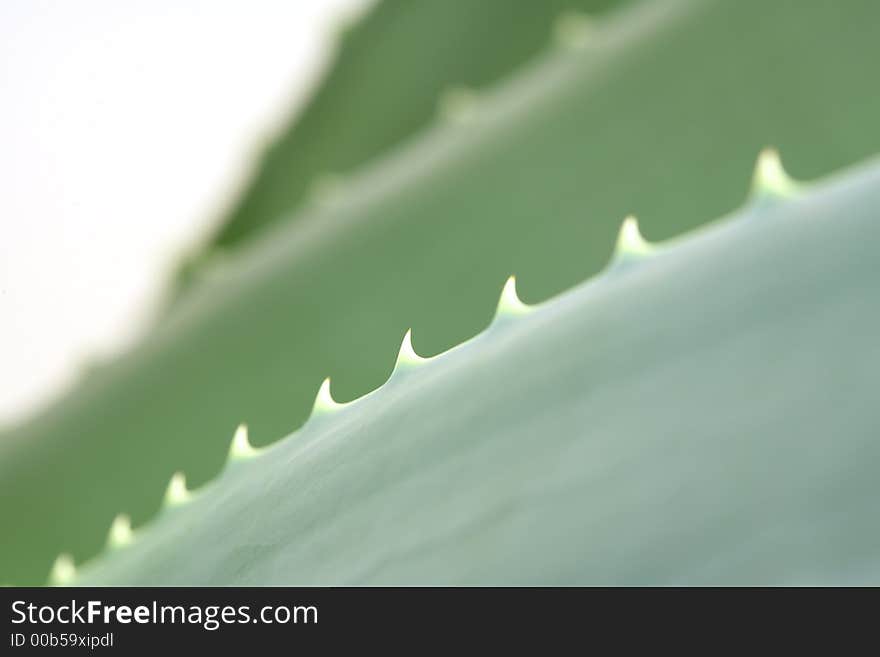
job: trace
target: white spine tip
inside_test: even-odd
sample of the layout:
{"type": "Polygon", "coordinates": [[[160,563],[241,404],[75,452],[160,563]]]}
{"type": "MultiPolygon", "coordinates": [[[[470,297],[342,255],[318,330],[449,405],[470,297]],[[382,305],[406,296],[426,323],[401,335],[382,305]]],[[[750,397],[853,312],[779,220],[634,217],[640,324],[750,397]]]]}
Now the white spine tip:
{"type": "Polygon", "coordinates": [[[107,543],[109,547],[114,548],[121,547],[130,543],[133,538],[133,533],[129,516],[122,514],[118,514],[114,519],[109,531],[107,543]]]}
{"type": "Polygon", "coordinates": [[[624,221],[619,232],[615,249],[615,258],[618,260],[624,259],[624,260],[647,255],[651,253],[654,249],[652,245],[644,239],[640,231],[637,219],[633,216],[628,216],[624,221]]]}
{"type": "Polygon", "coordinates": [[[408,329],[402,340],[396,363],[395,369],[405,366],[415,365],[427,360],[418,355],[415,351],[412,345],[412,329],[408,329]]]}
{"type": "Polygon", "coordinates": [[[177,472],[172,475],[167,488],[164,499],[164,505],[168,507],[173,507],[178,506],[186,502],[190,497],[190,493],[187,489],[185,475],[181,472],[177,472]]]}
{"type": "Polygon", "coordinates": [[[523,314],[529,311],[529,306],[521,301],[517,292],[516,285],[516,278],[512,274],[506,281],[502,290],[496,312],[496,318],[500,316],[519,315],[523,314]]]}
{"type": "Polygon", "coordinates": [[[327,377],[322,383],[318,391],[313,408],[313,415],[317,414],[330,412],[339,408],[344,405],[335,401],[332,396],[330,386],[330,377],[327,377]]]}
{"type": "Polygon", "coordinates": [[[240,424],[235,431],[230,448],[229,455],[230,460],[239,460],[248,458],[257,454],[258,450],[251,445],[248,436],[248,430],[246,424],[240,424]]]}
{"type": "Polygon", "coordinates": [[[48,579],[49,586],[63,586],[72,582],[76,575],[76,568],[72,557],[68,554],[61,554],[56,559],[51,569],[48,579]]]}
{"type": "Polygon", "coordinates": [[[752,195],[756,197],[782,197],[787,196],[796,190],[797,184],[787,173],[782,164],[778,151],[772,148],[766,148],[759,153],[752,181],[752,195]]]}

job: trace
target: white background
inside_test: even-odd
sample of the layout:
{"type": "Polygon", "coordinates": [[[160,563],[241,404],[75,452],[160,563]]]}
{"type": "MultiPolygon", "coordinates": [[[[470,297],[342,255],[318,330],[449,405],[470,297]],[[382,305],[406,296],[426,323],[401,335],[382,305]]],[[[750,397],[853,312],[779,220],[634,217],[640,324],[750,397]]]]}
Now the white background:
{"type": "Polygon", "coordinates": [[[206,233],[246,179],[255,156],[316,82],[333,48],[334,30],[366,7],[368,0],[76,0],[0,0],[0,426],[19,420],[57,394],[92,357],[103,357],[132,340],[150,315],[176,258],[206,233]]]}

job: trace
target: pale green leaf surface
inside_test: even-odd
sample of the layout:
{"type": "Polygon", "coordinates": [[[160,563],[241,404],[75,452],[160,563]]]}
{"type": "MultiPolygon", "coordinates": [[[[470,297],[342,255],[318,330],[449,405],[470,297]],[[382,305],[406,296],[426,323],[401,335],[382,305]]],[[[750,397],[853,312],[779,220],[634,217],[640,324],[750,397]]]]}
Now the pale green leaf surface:
{"type": "Polygon", "coordinates": [[[266,230],[227,261],[204,273],[205,281],[136,348],[85,378],[74,391],[39,417],[0,439],[0,519],[14,529],[0,543],[0,581],[40,582],[59,551],[70,551],[78,562],[96,553],[113,516],[122,511],[138,526],[155,514],[167,478],[180,469],[195,486],[213,477],[223,464],[227,438],[240,422],[247,422],[256,446],[276,441],[304,421],[321,380],[330,375],[338,398],[346,401],[375,388],[387,377],[401,336],[411,326],[421,352],[435,355],[484,329],[500,285],[511,272],[518,275],[524,300],[543,300],[593,275],[606,263],[622,216],[637,213],[648,238],[667,238],[731,210],[741,201],[755,154],[767,144],[779,145],[792,171],[802,178],[829,171],[880,151],[880,93],[870,64],[880,56],[880,5],[864,0],[824,3],[671,0],[636,4],[609,17],[577,48],[550,50],[521,75],[483,98],[469,119],[437,125],[355,178],[293,223],[266,230]]]}
{"type": "MultiPolygon", "coordinates": [[[[257,455],[239,460],[182,506],[165,511],[128,546],[103,555],[74,580],[76,584],[841,584],[874,582],[880,574],[877,377],[880,366],[880,277],[876,246],[880,237],[880,160],[786,200],[761,198],[726,220],[642,257],[622,259],[605,274],[519,315],[505,315],[477,337],[429,361],[398,366],[388,383],[352,404],[312,417],[304,428],[257,455]]],[[[636,245],[632,232],[621,243],[636,245]]]]}

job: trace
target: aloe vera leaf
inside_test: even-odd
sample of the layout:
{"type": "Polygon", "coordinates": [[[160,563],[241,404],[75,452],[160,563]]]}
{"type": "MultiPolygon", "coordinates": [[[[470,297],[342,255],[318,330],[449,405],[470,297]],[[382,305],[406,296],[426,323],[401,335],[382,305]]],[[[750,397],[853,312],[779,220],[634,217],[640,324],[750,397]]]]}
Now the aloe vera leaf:
{"type": "Polygon", "coordinates": [[[0,581],[40,582],[56,553],[66,549],[79,561],[99,551],[103,532],[116,512],[127,511],[137,527],[157,510],[161,485],[175,470],[183,470],[195,486],[213,476],[223,464],[225,437],[239,422],[247,422],[257,446],[276,440],[304,421],[318,382],[331,374],[339,399],[348,400],[378,386],[389,372],[400,335],[411,325],[425,354],[440,352],[484,329],[497,287],[512,271],[520,276],[526,301],[541,300],[597,272],[608,257],[618,218],[629,211],[641,214],[646,235],[653,239],[674,235],[733,208],[741,197],[750,160],[763,143],[781,144],[794,171],[807,176],[878,151],[880,138],[873,126],[880,111],[880,91],[866,80],[866,64],[879,47],[877,4],[852,0],[843,4],[739,2],[673,2],[640,4],[615,14],[581,47],[552,53],[483,101],[477,114],[463,123],[440,125],[345,186],[340,197],[311,211],[297,223],[267,231],[216,271],[136,349],[93,375],[47,413],[0,441],[0,519],[17,530],[0,543],[0,581]],[[815,44],[845,39],[847,47],[822,49],[815,44]],[[750,48],[743,49],[742,34],[750,34],[750,48]]]}
{"type": "Polygon", "coordinates": [[[478,2],[449,2],[433,0],[382,1],[340,37],[336,58],[315,94],[264,154],[252,181],[219,228],[211,244],[223,248],[236,244],[272,222],[297,217],[293,212],[311,195],[320,195],[321,182],[352,173],[412,137],[446,111],[455,111],[454,100],[505,78],[536,55],[558,41],[592,18],[597,18],[624,0],[543,0],[539,2],[511,2],[507,0],[482,0],[478,2]]]}
{"type": "Polygon", "coordinates": [[[519,308],[509,285],[496,321],[482,334],[430,360],[415,356],[408,333],[388,383],[348,405],[334,404],[323,385],[313,415],[300,431],[258,453],[239,431],[226,469],[216,480],[162,513],[123,547],[111,548],[77,574],[67,569],[57,581],[88,585],[119,584],[847,584],[872,582],[880,572],[880,531],[876,386],[880,360],[880,277],[875,246],[880,238],[880,159],[869,165],[772,203],[752,202],[735,215],[684,239],[648,251],[628,219],[609,272],[533,308],[519,308]]]}

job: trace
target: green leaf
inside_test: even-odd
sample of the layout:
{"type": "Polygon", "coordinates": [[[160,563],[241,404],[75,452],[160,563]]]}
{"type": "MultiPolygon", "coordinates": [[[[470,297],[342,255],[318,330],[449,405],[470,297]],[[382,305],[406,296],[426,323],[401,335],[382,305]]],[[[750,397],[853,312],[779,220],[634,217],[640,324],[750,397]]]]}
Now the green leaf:
{"type": "Polygon", "coordinates": [[[524,312],[508,285],[497,320],[479,336],[428,361],[414,357],[408,333],[390,381],[361,399],[314,414],[301,430],[265,450],[232,459],[221,476],[179,507],[165,510],[126,547],[107,551],[78,577],[58,580],[82,585],[387,584],[864,584],[880,573],[880,536],[876,383],[880,367],[877,244],[880,239],[880,159],[871,165],[768,205],[755,199],[738,214],[695,235],[644,253],[628,220],[620,244],[640,258],[524,312]]]}
{"type": "Polygon", "coordinates": [[[779,145],[798,176],[813,176],[880,151],[880,93],[869,68],[880,56],[880,4],[859,0],[831,3],[676,1],[636,4],[601,21],[579,47],[550,50],[519,76],[482,98],[457,121],[439,124],[332,192],[326,202],[306,211],[294,222],[267,229],[226,260],[203,272],[204,281],[136,348],[92,375],[40,417],[0,439],[0,516],[12,531],[0,543],[0,581],[40,582],[58,551],[68,551],[79,561],[98,552],[108,524],[121,511],[138,527],[156,513],[167,478],[181,470],[195,487],[215,475],[225,459],[227,437],[244,421],[257,447],[281,438],[304,421],[321,380],[332,375],[336,397],[345,402],[378,386],[388,375],[401,336],[412,326],[420,352],[431,356],[474,335],[488,324],[499,287],[512,272],[518,275],[524,300],[539,301],[590,277],[606,265],[621,217],[632,211],[640,216],[648,239],[671,237],[734,208],[741,198],[754,154],[767,144],[779,145]]]}
{"type": "Polygon", "coordinates": [[[309,196],[319,202],[334,183],[405,142],[434,121],[437,116],[456,117],[475,91],[497,82],[552,45],[554,29],[560,42],[576,45],[579,35],[587,28],[585,12],[596,18],[625,0],[542,0],[538,2],[511,2],[507,0],[481,0],[477,2],[454,2],[412,0],[392,2],[385,0],[341,36],[337,58],[312,99],[265,154],[254,179],[218,231],[211,245],[223,248],[236,245],[271,223],[289,218],[309,196]]]}

